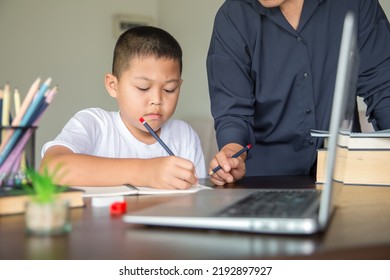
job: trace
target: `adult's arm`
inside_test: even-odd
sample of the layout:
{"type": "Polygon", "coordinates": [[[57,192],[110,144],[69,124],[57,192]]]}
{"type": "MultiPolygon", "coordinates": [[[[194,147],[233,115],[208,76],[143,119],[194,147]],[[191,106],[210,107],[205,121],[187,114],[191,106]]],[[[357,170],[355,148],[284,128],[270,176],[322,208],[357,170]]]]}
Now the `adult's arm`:
{"type": "Polygon", "coordinates": [[[390,25],[383,10],[377,0],[365,1],[361,0],[360,5],[358,39],[360,51],[360,70],[358,84],[358,95],[364,98],[364,101],[367,105],[367,114],[375,129],[390,129],[390,25]]]}

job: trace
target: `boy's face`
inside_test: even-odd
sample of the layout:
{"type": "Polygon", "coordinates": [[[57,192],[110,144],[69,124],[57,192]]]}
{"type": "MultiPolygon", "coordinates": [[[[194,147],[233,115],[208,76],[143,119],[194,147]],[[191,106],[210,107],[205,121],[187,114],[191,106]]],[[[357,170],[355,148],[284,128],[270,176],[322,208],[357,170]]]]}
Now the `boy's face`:
{"type": "Polygon", "coordinates": [[[110,74],[106,74],[106,86],[111,96],[117,99],[121,117],[127,127],[134,136],[139,140],[146,143],[155,143],[154,139],[140,122],[139,119],[143,117],[155,132],[159,133],[161,127],[166,121],[170,119],[174,112],[179,98],[180,88],[182,82],[181,78],[179,61],[171,59],[162,58],[158,59],[152,56],[146,57],[138,57],[131,59],[129,69],[122,73],[119,79],[110,74]]]}

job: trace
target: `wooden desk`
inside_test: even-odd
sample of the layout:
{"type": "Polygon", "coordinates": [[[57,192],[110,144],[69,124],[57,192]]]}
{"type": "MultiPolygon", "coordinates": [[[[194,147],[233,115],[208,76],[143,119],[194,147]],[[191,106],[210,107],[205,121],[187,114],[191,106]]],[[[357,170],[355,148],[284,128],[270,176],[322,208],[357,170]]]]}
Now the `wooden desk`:
{"type": "MultiPolygon", "coordinates": [[[[145,259],[288,259],[390,259],[390,187],[344,186],[336,211],[326,232],[312,236],[281,236],[202,230],[179,229],[135,226],[123,223],[121,217],[111,217],[107,208],[92,208],[88,199],[86,208],[71,209],[72,233],[63,236],[41,238],[26,235],[24,231],[24,215],[19,215],[0,217],[0,259],[145,259]]],[[[296,187],[309,187],[312,179],[297,177],[282,177],[274,178],[258,177],[249,178],[228,187],[281,187],[288,183],[296,187]]],[[[126,198],[129,212],[171,199],[176,196],[131,196],[126,198]]]]}

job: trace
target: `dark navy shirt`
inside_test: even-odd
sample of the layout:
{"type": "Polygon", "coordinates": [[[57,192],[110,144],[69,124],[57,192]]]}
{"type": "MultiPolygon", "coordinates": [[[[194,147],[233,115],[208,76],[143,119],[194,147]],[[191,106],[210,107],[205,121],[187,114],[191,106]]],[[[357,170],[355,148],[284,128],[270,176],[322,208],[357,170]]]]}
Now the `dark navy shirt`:
{"type": "Polygon", "coordinates": [[[360,57],[359,78],[357,88],[357,94],[362,97],[367,105],[367,113],[376,128],[385,129],[390,128],[390,25],[382,9],[376,0],[305,0],[298,28],[295,30],[284,17],[279,8],[265,8],[256,0],[227,0],[221,7],[216,16],[207,61],[207,67],[212,114],[214,118],[219,148],[229,143],[238,143],[244,146],[250,142],[253,146],[246,166],[248,175],[284,175],[309,174],[316,161],[316,150],[322,146],[321,141],[310,136],[310,129],[328,130],[343,23],[347,11],[353,11],[358,21],[358,40],[360,57]]]}

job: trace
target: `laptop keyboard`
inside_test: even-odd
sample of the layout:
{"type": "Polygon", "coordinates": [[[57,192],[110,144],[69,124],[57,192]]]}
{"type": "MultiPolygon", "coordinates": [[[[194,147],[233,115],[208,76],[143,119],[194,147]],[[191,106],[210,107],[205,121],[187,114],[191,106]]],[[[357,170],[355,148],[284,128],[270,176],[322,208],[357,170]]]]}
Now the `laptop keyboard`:
{"type": "Polygon", "coordinates": [[[296,217],[300,216],[313,202],[319,198],[320,191],[316,190],[305,191],[297,190],[289,190],[277,191],[273,190],[267,191],[262,190],[254,193],[226,208],[219,213],[218,216],[223,217],[282,217],[280,218],[296,217]]]}

